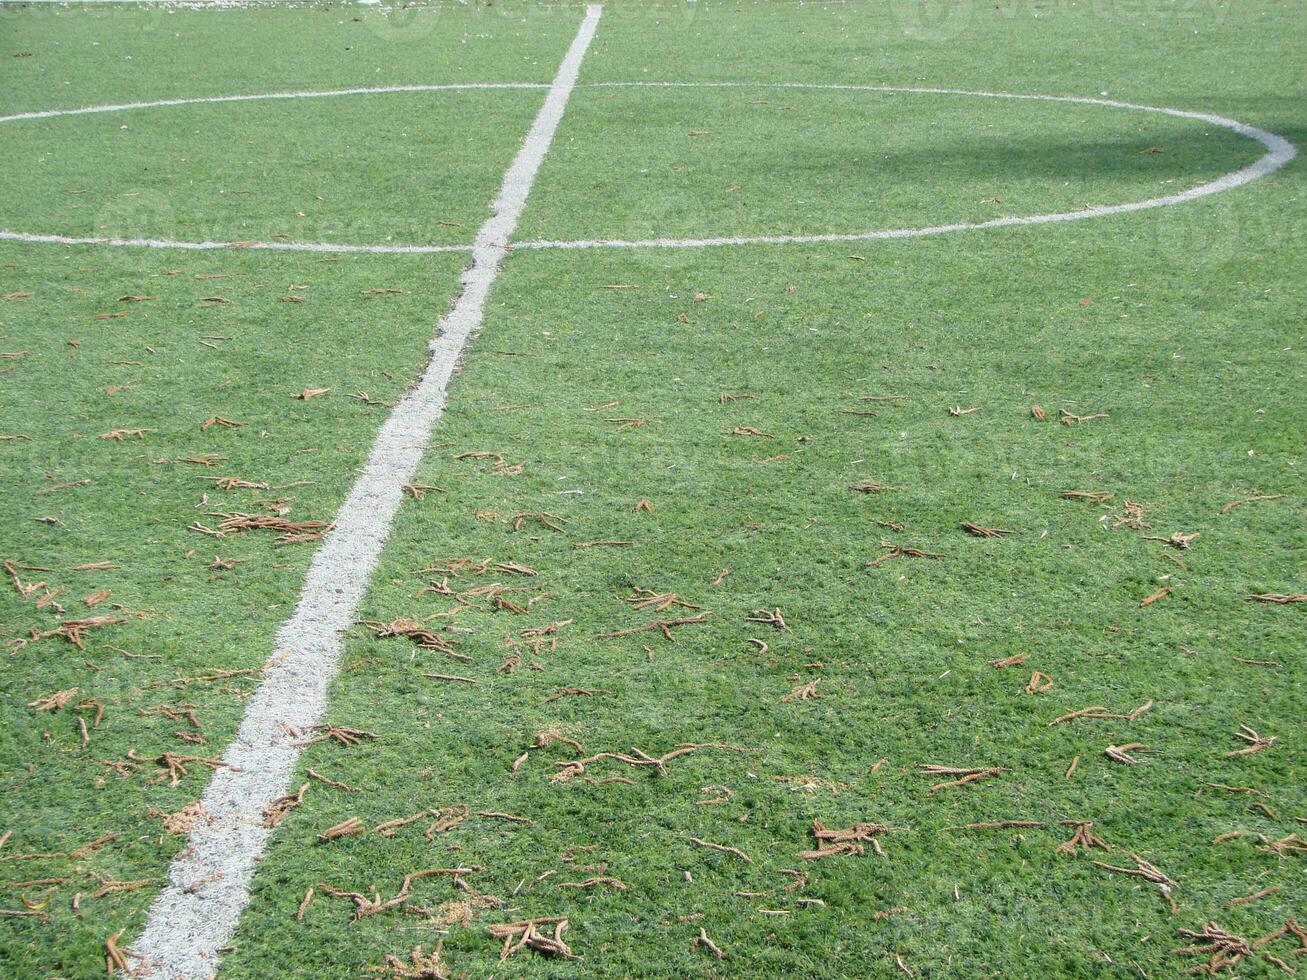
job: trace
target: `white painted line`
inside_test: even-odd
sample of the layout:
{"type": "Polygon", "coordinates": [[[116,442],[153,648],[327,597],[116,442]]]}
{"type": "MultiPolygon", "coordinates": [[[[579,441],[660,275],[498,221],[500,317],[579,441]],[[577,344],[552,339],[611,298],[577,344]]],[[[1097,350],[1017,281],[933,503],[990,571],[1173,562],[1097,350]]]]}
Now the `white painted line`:
{"type": "Polygon", "coordinates": [[[131,948],[145,958],[144,976],[155,978],[211,977],[249,899],[249,883],[271,832],[260,825],[265,806],[288,791],[301,749],[282,723],[301,732],[320,721],[341,652],[340,632],[351,626],[401,501],[403,485],[412,480],[432,428],[444,409],[447,384],[467,343],[480,326],[487,296],[507,253],[506,246],[565,109],[603,8],[590,5],[532,126],[504,178],[488,219],[477,232],[472,261],[460,280],[463,287],[431,345],[431,358],[417,386],[401,400],[379,431],[366,464],[335,517],[335,526],[313,557],[294,614],[278,630],[278,649],[247,705],[242,724],[222,759],[233,768],[217,769],[201,800],[212,821],[195,825],[184,853],[169,869],[169,884],[153,902],[144,931],[131,948]]]}
{"type": "MultiPolygon", "coordinates": [[[[105,245],[203,251],[236,247],[260,250],[332,253],[403,254],[427,254],[471,251],[473,246],[412,244],[387,245],[297,242],[276,242],[182,241],[166,238],[123,238],[16,232],[0,229],[0,240],[38,244],[105,245]]],[[[282,92],[159,100],[29,112],[0,116],[1,123],[202,104],[232,103],[267,100],[309,99],[364,95],[448,91],[550,88],[546,83],[508,82],[504,83],[461,83],[350,88],[318,91],[282,92]]]]}
{"type": "Polygon", "coordinates": [[[660,238],[640,240],[593,239],[589,240],[539,240],[514,243],[516,249],[554,249],[690,247],[844,242],[921,237],[955,232],[1081,220],[1175,205],[1235,188],[1276,172],[1296,156],[1296,147],[1281,136],[1229,118],[1216,115],[1099,98],[1035,95],[939,88],[791,83],[705,82],[595,82],[592,87],[729,88],[772,88],[944,95],[1081,104],[1150,112],[1199,121],[1232,131],[1261,143],[1268,152],[1247,166],[1179,193],[1119,204],[1094,206],[1075,211],[1004,217],[980,222],[962,222],[922,227],[886,229],[863,232],[804,235],[731,236],[700,238],[660,238]]]}
{"type": "Polygon", "coordinates": [[[376,94],[414,93],[442,91],[511,89],[546,89],[551,87],[545,83],[507,82],[503,83],[458,83],[349,88],[329,90],[230,95],[147,101],[28,112],[0,116],[0,123],[70,116],[189,105],[269,100],[307,99],[376,94]]]}
{"type": "MultiPolygon", "coordinates": [[[[1180,204],[1246,184],[1277,171],[1296,155],[1296,147],[1279,135],[1223,116],[1098,98],[993,92],[947,88],[841,84],[754,82],[684,82],[644,81],[590,83],[589,87],[785,89],[937,95],[1078,104],[1155,113],[1193,120],[1224,128],[1261,143],[1268,152],[1250,165],[1179,193],[1138,201],[1090,207],[1076,211],[1005,217],[979,222],[958,222],[931,226],[808,235],[765,235],[692,238],[545,240],[515,242],[514,248],[553,249],[688,247],[844,242],[922,237],[964,231],[1080,220],[1180,204]]],[[[346,244],[303,242],[270,242],[182,241],[165,238],[104,238],[18,232],[0,229],[0,240],[41,243],[211,250],[238,246],[262,250],[394,254],[421,254],[468,251],[472,246],[413,244],[346,244]]],[[[456,84],[380,87],[166,100],[25,113],[0,117],[0,123],[15,121],[194,104],[275,99],[314,98],[366,94],[452,90],[544,88],[541,83],[464,83],[456,84]]]]}

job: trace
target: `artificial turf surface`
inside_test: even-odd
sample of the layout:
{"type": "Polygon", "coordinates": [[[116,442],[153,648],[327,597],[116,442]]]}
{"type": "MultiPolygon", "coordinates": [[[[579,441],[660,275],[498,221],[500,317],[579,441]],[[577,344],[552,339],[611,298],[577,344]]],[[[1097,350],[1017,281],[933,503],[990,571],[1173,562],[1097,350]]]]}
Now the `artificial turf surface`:
{"type": "MultiPolygon", "coordinates": [[[[896,242],[697,250],[522,252],[509,257],[416,482],[440,487],[404,504],[361,618],[430,620],[470,663],[354,629],[327,720],[377,733],[359,746],[313,745],[302,764],[359,791],[312,782],[262,863],[223,975],[349,976],[444,936],[448,968],[471,975],[1171,975],[1194,961],[1169,952],[1209,919],[1253,939],[1304,908],[1303,854],[1265,850],[1303,827],[1302,605],[1247,602],[1248,594],[1304,590],[1302,163],[1258,183],[1179,208],[1059,225],[896,242]],[[522,951],[502,966],[486,923],[567,915],[573,961],[522,951]],[[531,748],[542,731],[577,739],[589,754],[718,744],[668,761],[665,774],[607,759],[554,783],[572,747],[531,748]],[[391,896],[408,871],[478,865],[461,892],[443,878],[417,882],[409,906],[351,923],[352,905],[321,886],[391,896]],[[368,824],[458,805],[535,821],[475,817],[428,840],[431,820],[320,844],[317,833],[353,815],[368,824]],[[875,821],[884,852],[804,859],[814,818],[834,828],[875,821]],[[924,764],[1002,768],[995,776],[934,792],[924,764]],[[1177,881],[1174,915],[1156,885],[1090,863],[1133,868],[1132,851],[1177,881]],[[537,575],[425,572],[461,557],[527,564],[537,575]],[[1083,819],[1113,850],[1057,854],[1083,819]],[[708,611],[704,622],[613,639],[598,634],[708,611]],[[673,592],[696,608],[632,609],[636,589],[673,592]],[[1089,705],[1122,715],[1152,700],[1139,717],[1048,722],[1089,705]],[[1244,723],[1276,742],[1234,757],[1244,723]],[[880,561],[890,543],[943,555],[880,561]],[[967,830],[963,824],[1016,819],[1044,827],[967,830]],[[1105,747],[1134,742],[1137,766],[1110,760],[1105,747]],[[447,594],[500,582],[504,600],[447,594]],[[966,534],[962,521],[1013,531],[998,540],[966,534]],[[1108,502],[1062,498],[1062,490],[1111,492],[1108,502]],[[602,874],[629,886],[561,887],[602,874]],[[752,861],[691,843],[691,837],[741,849],[752,861]],[[522,632],[568,621],[538,646],[522,632]],[[728,956],[691,944],[701,927],[728,956]],[[1184,550],[1154,539],[1199,533],[1184,550]],[[749,619],[779,609],[786,629],[749,619]],[[1059,425],[1059,411],[1106,417],[1059,425]],[[1034,670],[1053,686],[1026,694],[1034,670]]],[[[289,496],[289,519],[330,519],[387,409],[348,396],[391,402],[420,371],[424,343],[455,291],[462,258],[158,252],[0,243],[0,293],[32,293],[0,304],[0,377],[3,472],[3,557],[59,593],[63,617],[13,589],[0,593],[4,638],[97,613],[125,620],[89,631],[84,652],[55,636],[5,651],[0,758],[6,802],[0,908],[42,914],[0,919],[0,973],[85,976],[101,970],[105,936],[139,928],[153,885],[91,898],[104,881],[158,880],[185,840],[160,822],[201,794],[202,763],[172,788],[146,763],[120,777],[102,761],[222,752],[255,676],[175,684],[266,661],[313,547],[258,533],[214,539],[186,528],[289,496]],[[191,723],[141,711],[194,706],[206,746],[179,739],[191,723]],[[121,835],[82,856],[14,861],[14,855],[70,851],[111,832],[121,835]],[[195,478],[230,475],[271,486],[225,490],[195,478]],[[29,703],[76,686],[65,708],[40,712],[29,703]],[[171,461],[204,453],[225,456],[211,467],[171,461]]],[[[1054,210],[1164,194],[1250,162],[1261,148],[1221,129],[1115,110],[918,96],[768,90],[772,81],[953,87],[1117,98],[1231,116],[1296,140],[1303,134],[1304,48],[1294,3],[1107,13],[1064,7],[964,7],[970,18],[932,27],[908,4],[609,7],[519,228],[519,239],[849,231],[1054,210]],[[757,90],[603,88],[589,82],[758,81],[757,90]]],[[[517,91],[379,96],[165,109],[4,125],[1,226],[28,231],[99,234],[96,222],[168,237],[457,242],[472,234],[541,96],[517,91]],[[329,189],[314,163],[346,144],[329,189]],[[123,206],[135,190],[165,207],[123,206]]],[[[356,7],[198,11],[2,9],[17,58],[3,64],[0,112],[176,97],[452,81],[548,81],[579,20],[578,8],[427,9],[387,21],[356,7]],[[236,63],[219,46],[237,36],[254,50],[236,63]]],[[[1249,976],[1279,972],[1260,956],[1238,965],[1249,976]]]]}

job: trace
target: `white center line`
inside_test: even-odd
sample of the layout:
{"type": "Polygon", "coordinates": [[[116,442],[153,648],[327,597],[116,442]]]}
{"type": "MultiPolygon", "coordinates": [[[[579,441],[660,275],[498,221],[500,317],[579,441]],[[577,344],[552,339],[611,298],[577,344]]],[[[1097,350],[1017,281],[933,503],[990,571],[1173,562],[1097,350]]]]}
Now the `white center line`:
{"type": "Polygon", "coordinates": [[[367,461],[335,517],[335,526],[312,559],[294,614],[279,628],[278,649],[248,703],[240,728],[222,758],[229,767],[217,769],[201,800],[210,820],[195,824],[184,852],[169,868],[169,883],[153,902],[145,927],[131,949],[142,958],[142,974],[154,978],[208,978],[216,971],[222,950],[232,938],[249,896],[249,884],[272,830],[261,826],[265,807],[287,791],[302,747],[282,726],[302,732],[321,720],[341,652],[340,632],[351,626],[400,504],[404,484],[411,482],[428,438],[445,405],[447,384],[464,349],[481,324],[486,298],[506,255],[506,246],[561,119],[603,10],[598,4],[590,5],[532,126],[504,177],[489,218],[475,236],[472,261],[461,277],[462,289],[431,344],[431,358],[417,386],[400,401],[379,431],[367,461]]]}

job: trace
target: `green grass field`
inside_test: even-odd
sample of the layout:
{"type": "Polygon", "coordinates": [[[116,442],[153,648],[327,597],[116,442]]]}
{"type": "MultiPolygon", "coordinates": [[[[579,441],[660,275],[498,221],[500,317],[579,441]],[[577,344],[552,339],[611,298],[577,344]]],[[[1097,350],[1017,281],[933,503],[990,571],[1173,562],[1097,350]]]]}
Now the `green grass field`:
{"type": "MultiPolygon", "coordinates": [[[[1304,664],[1307,188],[1302,158],[1253,183],[1175,206],[1076,221],[903,239],[676,248],[515,248],[507,256],[346,642],[323,721],[374,735],[306,747],[290,792],[309,786],[276,826],[219,976],[1173,976],[1196,965],[1254,978],[1307,967],[1307,668],[1304,664]],[[501,961],[500,924],[560,918],[567,931],[501,961]],[[434,866],[476,870],[416,879],[400,902],[359,918],[353,901],[385,902],[409,873],[434,866]],[[435,634],[429,647],[367,626],[399,619],[435,634]],[[813,821],[851,834],[817,841],[813,821]],[[362,832],[318,836],[356,817],[362,832]]],[[[123,247],[0,241],[0,794],[0,976],[96,977],[138,934],[299,594],[320,527],[335,516],[388,412],[421,373],[437,322],[458,296],[467,251],[414,254],[123,247]],[[229,514],[289,520],[292,540],[270,530],[220,532],[229,514]]],[[[514,235],[516,241],[829,234],[983,221],[1174,195],[1254,162],[1258,142],[1190,119],[1084,104],[783,86],[871,85],[1100,98],[1227,116],[1301,144],[1307,133],[1307,9],[1300,0],[1224,4],[614,3],[607,7],[514,235]]],[[[526,82],[538,87],[381,93],[162,107],[0,122],[0,229],[37,235],[339,245],[469,246],[583,18],[580,5],[504,3],[385,8],[343,5],[207,7],[0,4],[0,115],[131,102],[400,86],[526,82]]]]}

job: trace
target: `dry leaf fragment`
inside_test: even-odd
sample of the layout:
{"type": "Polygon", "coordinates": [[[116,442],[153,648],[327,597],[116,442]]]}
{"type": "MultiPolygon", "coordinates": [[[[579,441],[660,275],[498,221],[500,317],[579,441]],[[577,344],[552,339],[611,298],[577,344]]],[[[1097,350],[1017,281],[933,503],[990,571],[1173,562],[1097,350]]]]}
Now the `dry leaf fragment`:
{"type": "MultiPolygon", "coordinates": [[[[327,393],[332,390],[330,387],[318,388],[310,388],[306,387],[292,397],[296,399],[305,401],[323,394],[327,393]]],[[[303,301],[298,299],[295,301],[303,301]]]]}
{"type": "Polygon", "coordinates": [[[236,421],[219,416],[211,416],[201,423],[200,427],[203,431],[213,426],[226,427],[243,427],[246,423],[236,421]]]}

